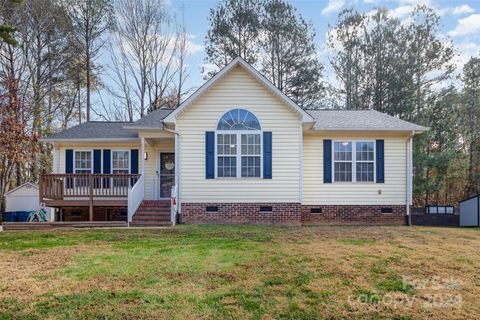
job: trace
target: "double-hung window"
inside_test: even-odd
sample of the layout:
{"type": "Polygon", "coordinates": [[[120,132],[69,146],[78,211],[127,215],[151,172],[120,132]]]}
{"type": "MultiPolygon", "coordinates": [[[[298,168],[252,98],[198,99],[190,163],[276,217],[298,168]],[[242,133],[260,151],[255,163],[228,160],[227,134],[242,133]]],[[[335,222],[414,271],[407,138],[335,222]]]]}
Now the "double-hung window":
{"type": "Polygon", "coordinates": [[[375,182],[375,145],[374,141],[335,141],[333,144],[333,164],[334,182],[375,182]]]}
{"type": "MultiPolygon", "coordinates": [[[[74,174],[88,174],[92,173],[92,151],[75,151],[74,156],[74,174]]],[[[75,180],[75,185],[78,187],[84,187],[88,186],[89,179],[86,177],[77,177],[75,180]]]]}
{"type": "Polygon", "coordinates": [[[356,141],[356,181],[361,182],[374,182],[375,158],[375,154],[374,145],[375,145],[373,141],[356,141]]]}
{"type": "MultiPolygon", "coordinates": [[[[112,150],[112,174],[128,174],[130,166],[129,161],[130,157],[129,156],[129,151],[124,151],[112,150]]],[[[122,178],[116,177],[113,181],[113,186],[128,186],[128,178],[122,178]]]]}
{"type": "Polygon", "coordinates": [[[240,178],[261,177],[262,149],[262,135],[259,121],[253,114],[246,110],[240,109],[234,109],[223,115],[218,124],[216,135],[216,176],[221,178],[225,177],[236,178],[240,178]]]}
{"type": "Polygon", "coordinates": [[[90,151],[75,151],[75,167],[74,172],[77,173],[91,173],[92,171],[92,152],[90,151]]]}

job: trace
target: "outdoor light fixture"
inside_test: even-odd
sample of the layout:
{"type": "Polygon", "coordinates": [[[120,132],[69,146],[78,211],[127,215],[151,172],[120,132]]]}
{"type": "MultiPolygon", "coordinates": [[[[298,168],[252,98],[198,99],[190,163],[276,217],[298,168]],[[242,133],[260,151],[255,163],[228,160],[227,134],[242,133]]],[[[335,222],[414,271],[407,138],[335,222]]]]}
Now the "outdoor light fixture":
{"type": "Polygon", "coordinates": [[[144,152],[144,160],[148,160],[148,153],[146,152],[144,152]]]}

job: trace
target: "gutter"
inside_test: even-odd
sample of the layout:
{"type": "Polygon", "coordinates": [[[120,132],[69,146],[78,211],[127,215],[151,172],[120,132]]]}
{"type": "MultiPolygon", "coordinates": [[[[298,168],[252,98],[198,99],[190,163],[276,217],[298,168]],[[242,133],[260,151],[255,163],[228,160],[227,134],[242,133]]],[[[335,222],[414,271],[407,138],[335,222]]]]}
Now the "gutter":
{"type": "Polygon", "coordinates": [[[79,138],[75,139],[63,138],[43,138],[38,141],[43,142],[50,143],[61,142],[103,142],[107,141],[112,142],[123,142],[138,141],[139,139],[140,138],[133,137],[131,138],[79,138]]]}

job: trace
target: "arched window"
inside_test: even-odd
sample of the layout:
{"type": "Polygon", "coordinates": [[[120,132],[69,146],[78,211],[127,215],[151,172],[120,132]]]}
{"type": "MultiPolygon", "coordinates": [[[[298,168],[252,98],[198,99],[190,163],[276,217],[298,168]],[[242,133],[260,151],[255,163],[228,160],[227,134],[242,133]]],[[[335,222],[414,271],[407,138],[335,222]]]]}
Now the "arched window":
{"type": "Polygon", "coordinates": [[[224,114],[219,121],[217,126],[217,130],[261,130],[260,124],[258,120],[255,115],[248,111],[243,109],[233,109],[224,114]]]}
{"type": "Polygon", "coordinates": [[[242,109],[233,109],[224,114],[220,119],[217,126],[216,139],[216,176],[221,178],[226,177],[234,178],[261,177],[262,164],[262,136],[260,123],[255,115],[249,111],[242,109]]]}

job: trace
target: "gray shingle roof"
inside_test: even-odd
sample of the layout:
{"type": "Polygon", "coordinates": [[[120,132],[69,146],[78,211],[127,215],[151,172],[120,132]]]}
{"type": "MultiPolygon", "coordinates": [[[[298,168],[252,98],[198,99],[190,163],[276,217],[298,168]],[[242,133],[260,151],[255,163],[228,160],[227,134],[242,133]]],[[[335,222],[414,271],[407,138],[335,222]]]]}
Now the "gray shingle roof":
{"type": "Polygon", "coordinates": [[[92,122],[87,122],[77,125],[65,130],[54,134],[46,138],[45,140],[58,140],[69,139],[74,140],[79,139],[83,140],[94,139],[131,139],[138,138],[138,134],[134,132],[130,132],[123,127],[127,124],[131,124],[131,122],[110,122],[90,121],[92,122]]]}
{"type": "Polygon", "coordinates": [[[143,127],[148,128],[163,128],[163,125],[162,120],[169,114],[174,110],[168,109],[159,109],[149,113],[142,118],[137,121],[133,123],[128,124],[126,127],[137,128],[143,127]]]}
{"type": "Polygon", "coordinates": [[[331,110],[325,109],[323,110],[306,110],[310,115],[314,117],[316,121],[313,129],[321,131],[321,130],[332,131],[338,130],[365,131],[426,131],[428,128],[414,124],[380,112],[373,110],[331,110]]]}

